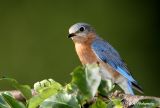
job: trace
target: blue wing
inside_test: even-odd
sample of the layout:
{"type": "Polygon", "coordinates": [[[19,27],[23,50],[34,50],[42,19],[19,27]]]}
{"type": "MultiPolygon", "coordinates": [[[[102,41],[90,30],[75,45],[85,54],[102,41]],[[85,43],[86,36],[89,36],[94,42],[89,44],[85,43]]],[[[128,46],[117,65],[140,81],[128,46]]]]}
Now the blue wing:
{"type": "Polygon", "coordinates": [[[106,63],[107,63],[111,66],[118,72],[130,81],[136,83],[136,82],[131,75],[128,69],[127,68],[126,64],[124,62],[121,58],[118,52],[107,42],[98,37],[93,41],[93,42],[91,46],[93,51],[99,59],[106,63]]]}

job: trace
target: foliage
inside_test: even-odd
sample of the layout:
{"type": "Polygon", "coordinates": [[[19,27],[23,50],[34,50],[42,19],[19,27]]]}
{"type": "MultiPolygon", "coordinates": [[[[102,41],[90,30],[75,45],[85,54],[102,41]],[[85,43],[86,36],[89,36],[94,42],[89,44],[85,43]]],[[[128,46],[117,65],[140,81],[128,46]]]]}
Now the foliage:
{"type": "MultiPolygon", "coordinates": [[[[21,102],[17,100],[8,92],[4,92],[0,94],[0,108],[38,108],[36,107],[43,108],[114,108],[123,108],[122,103],[120,99],[105,99],[100,95],[107,96],[109,92],[110,93],[114,86],[111,82],[112,81],[107,81],[101,80],[101,76],[99,74],[99,68],[97,64],[93,64],[91,65],[87,65],[82,67],[80,66],[74,69],[72,73],[71,72],[72,78],[71,82],[63,86],[59,83],[55,81],[52,79],[46,79],[41,81],[34,84],[34,90],[36,93],[36,95],[32,95],[31,92],[32,92],[31,88],[27,85],[22,85],[18,83],[15,79],[9,78],[1,78],[0,81],[3,80],[7,81],[16,89],[20,91],[26,100],[24,103],[21,102]]],[[[159,102],[155,100],[145,100],[140,102],[139,102],[133,107],[137,108],[148,107],[157,107],[159,104],[159,102]],[[146,103],[151,103],[149,104],[144,104],[146,103]]]]}
{"type": "Polygon", "coordinates": [[[86,65],[86,67],[77,67],[72,73],[72,83],[71,81],[72,85],[73,85],[77,86],[78,92],[79,94],[83,94],[82,95],[78,95],[79,97],[81,102],[83,102],[83,100],[88,100],[86,99],[92,98],[94,97],[100,84],[101,80],[101,76],[99,74],[99,66],[98,68],[97,64],[92,64],[94,65],[86,65]]]}
{"type": "Polygon", "coordinates": [[[30,86],[26,85],[22,85],[18,83],[15,79],[9,78],[2,78],[1,80],[0,78],[0,82],[2,80],[4,80],[10,83],[15,89],[20,90],[22,94],[25,98],[27,100],[32,97],[31,89],[30,86]]]}
{"type": "Polygon", "coordinates": [[[0,95],[0,108],[26,108],[24,104],[22,102],[18,101],[15,99],[14,100],[14,96],[13,98],[10,93],[6,92],[2,93],[0,95]]]}
{"type": "Polygon", "coordinates": [[[28,108],[35,108],[46,99],[51,96],[56,94],[56,93],[62,89],[62,86],[58,83],[51,79],[47,79],[49,80],[44,80],[40,82],[35,83],[34,85],[34,89],[38,94],[34,96],[30,99],[28,101],[28,108]]]}

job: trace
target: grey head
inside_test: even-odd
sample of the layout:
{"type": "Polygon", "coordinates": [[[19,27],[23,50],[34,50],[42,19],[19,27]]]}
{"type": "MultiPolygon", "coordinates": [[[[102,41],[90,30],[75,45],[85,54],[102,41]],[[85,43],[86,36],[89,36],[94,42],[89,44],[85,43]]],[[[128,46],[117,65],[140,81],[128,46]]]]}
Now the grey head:
{"type": "Polygon", "coordinates": [[[77,23],[73,25],[69,28],[69,34],[68,38],[69,38],[73,37],[72,38],[79,36],[77,37],[85,37],[90,33],[95,33],[94,27],[93,29],[89,24],[85,23],[77,23]]]}

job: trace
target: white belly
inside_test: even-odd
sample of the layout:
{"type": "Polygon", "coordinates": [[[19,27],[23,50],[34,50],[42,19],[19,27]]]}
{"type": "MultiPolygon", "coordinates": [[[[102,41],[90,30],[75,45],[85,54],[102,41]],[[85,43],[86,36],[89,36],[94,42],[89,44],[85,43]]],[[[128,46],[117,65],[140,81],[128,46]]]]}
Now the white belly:
{"type": "Polygon", "coordinates": [[[102,77],[102,79],[105,79],[103,80],[108,79],[110,80],[114,83],[117,81],[114,81],[120,77],[118,76],[121,76],[119,73],[108,64],[100,61],[99,63],[101,64],[99,64],[100,68],[100,73],[102,77]]]}
{"type": "Polygon", "coordinates": [[[110,70],[105,68],[102,66],[100,66],[100,73],[103,80],[109,79],[110,80],[113,82],[114,82],[114,78],[112,76],[111,72],[109,72],[110,70]]]}

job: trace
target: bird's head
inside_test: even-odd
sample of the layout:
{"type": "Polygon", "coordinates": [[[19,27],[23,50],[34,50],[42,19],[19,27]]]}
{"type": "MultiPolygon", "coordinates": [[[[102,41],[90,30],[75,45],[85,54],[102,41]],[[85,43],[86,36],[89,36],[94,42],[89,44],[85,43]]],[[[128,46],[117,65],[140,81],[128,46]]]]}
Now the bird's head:
{"type": "Polygon", "coordinates": [[[71,38],[75,41],[84,41],[88,39],[89,38],[95,37],[95,32],[94,28],[92,28],[89,24],[85,23],[77,23],[73,25],[69,28],[69,34],[68,38],[71,38]]]}

